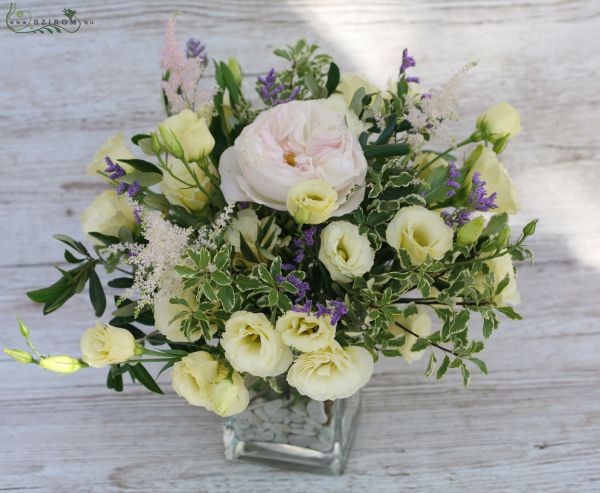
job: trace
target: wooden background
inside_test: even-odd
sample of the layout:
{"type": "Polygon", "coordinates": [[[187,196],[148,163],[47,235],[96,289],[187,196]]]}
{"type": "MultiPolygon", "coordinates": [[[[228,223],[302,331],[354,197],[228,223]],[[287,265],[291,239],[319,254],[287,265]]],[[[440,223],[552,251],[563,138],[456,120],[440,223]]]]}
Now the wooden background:
{"type": "Polygon", "coordinates": [[[80,238],[79,214],[104,185],[84,175],[84,166],[106,138],[119,129],[128,135],[151,128],[161,119],[158,56],[167,14],[180,9],[179,36],[200,36],[214,58],[237,57],[245,69],[248,85],[275,62],[271,49],[303,36],[319,42],[344,69],[365,72],[381,85],[397,71],[402,48],[408,45],[419,63],[415,71],[427,85],[441,84],[472,57],[481,63],[467,78],[462,91],[462,128],[466,133],[478,112],[505,98],[521,110],[524,130],[502,157],[521,192],[523,211],[514,220],[518,227],[534,216],[542,219],[531,245],[537,253],[537,264],[520,270],[523,323],[505,322],[485,353],[490,376],[474,376],[470,390],[462,389],[458,378],[428,382],[422,375],[424,360],[409,366],[398,360],[382,361],[363,395],[363,416],[345,476],[332,478],[284,471],[246,463],[229,464],[223,460],[219,418],[178,399],[163,378],[166,396],[149,395],[143,388],[128,387],[122,396],[105,389],[103,371],[84,371],[66,378],[0,359],[0,491],[73,492],[181,492],[440,491],[526,491],[563,492],[600,491],[600,309],[598,303],[600,268],[600,146],[598,142],[600,99],[600,3],[596,0],[353,1],[341,0],[184,2],[177,5],[154,0],[59,3],[31,0],[18,6],[39,15],[55,15],[68,6],[95,23],[72,35],[16,35],[3,27],[0,33],[1,164],[0,169],[0,346],[21,346],[14,317],[24,317],[42,351],[78,353],[79,334],[94,321],[85,296],[72,301],[57,313],[44,318],[24,291],[51,283],[56,277],[52,264],[61,260],[62,248],[50,235],[60,231],[80,238]]]}

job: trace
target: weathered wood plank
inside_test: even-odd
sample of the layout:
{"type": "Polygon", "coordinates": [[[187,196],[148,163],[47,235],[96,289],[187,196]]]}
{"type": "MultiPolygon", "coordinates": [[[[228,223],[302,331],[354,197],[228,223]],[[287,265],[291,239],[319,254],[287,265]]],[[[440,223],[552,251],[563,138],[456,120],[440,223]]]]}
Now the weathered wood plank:
{"type": "MultiPolygon", "coordinates": [[[[103,185],[84,176],[84,165],[108,136],[119,130],[128,135],[154,127],[162,117],[158,93],[158,54],[167,13],[180,9],[180,38],[202,37],[214,57],[236,56],[243,64],[249,89],[255,76],[277,63],[269,50],[303,36],[319,42],[347,70],[366,72],[382,87],[396,69],[403,46],[409,46],[419,62],[416,71],[427,84],[441,84],[470,57],[482,62],[464,81],[462,110],[466,119],[455,127],[466,132],[479,111],[504,98],[521,109],[524,131],[503,157],[522,192],[523,212],[514,219],[517,226],[534,216],[543,219],[531,246],[537,251],[537,268],[523,268],[519,279],[525,322],[505,322],[486,351],[490,376],[474,376],[471,390],[462,390],[458,377],[430,383],[421,376],[424,360],[409,366],[398,360],[382,360],[364,394],[362,419],[346,476],[334,478],[292,473],[249,464],[227,464],[223,458],[218,417],[183,403],[171,390],[166,374],[159,379],[167,394],[161,398],[131,386],[121,396],[104,389],[104,372],[86,371],[64,378],[0,359],[0,491],[176,492],[181,491],[357,491],[597,491],[600,478],[600,421],[598,344],[600,309],[595,301],[600,283],[599,150],[597,135],[600,88],[597,83],[600,60],[600,7],[596,1],[514,0],[427,2],[376,0],[369,3],[339,0],[284,2],[227,0],[217,3],[204,1],[169,5],[156,1],[82,2],[75,6],[82,16],[94,19],[95,25],[73,36],[29,37],[2,31],[0,94],[3,164],[0,168],[0,223],[2,227],[0,266],[0,344],[20,346],[14,316],[21,315],[32,328],[35,340],[44,351],[77,354],[79,333],[94,321],[89,302],[83,294],[47,318],[24,295],[24,291],[52,282],[56,276],[49,264],[61,260],[62,248],[49,236],[57,231],[80,237],[78,215],[103,185]]],[[[44,14],[60,12],[65,6],[32,0],[24,8],[44,14]]]]}

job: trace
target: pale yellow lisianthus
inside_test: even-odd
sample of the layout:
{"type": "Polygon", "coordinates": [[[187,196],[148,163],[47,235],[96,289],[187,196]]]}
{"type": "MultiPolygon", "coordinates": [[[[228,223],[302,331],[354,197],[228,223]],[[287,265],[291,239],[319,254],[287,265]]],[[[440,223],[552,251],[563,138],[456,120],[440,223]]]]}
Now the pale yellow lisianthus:
{"type": "Polygon", "coordinates": [[[223,417],[230,416],[244,411],[248,405],[249,401],[249,393],[245,385],[242,376],[237,372],[233,372],[229,377],[229,371],[225,365],[220,362],[216,380],[211,385],[211,399],[214,412],[223,417]]]}
{"type": "Polygon", "coordinates": [[[247,372],[255,376],[265,377],[276,376],[286,371],[292,360],[291,350],[282,342],[280,334],[276,332],[267,317],[261,313],[253,313],[246,311],[239,311],[232,314],[230,318],[225,322],[225,330],[222,336],[221,344],[225,351],[226,358],[234,369],[241,372],[247,372]]]}
{"type": "MultiPolygon", "coordinates": [[[[113,190],[107,190],[98,195],[95,199],[84,211],[81,217],[83,230],[87,235],[91,232],[97,232],[106,235],[118,237],[119,230],[124,226],[130,229],[134,227],[136,223],[132,208],[124,196],[118,194],[113,190]]],[[[93,242],[100,243],[98,239],[93,242]]]]}
{"type": "Polygon", "coordinates": [[[509,214],[516,214],[520,208],[520,202],[518,198],[517,191],[506,169],[499,159],[494,151],[482,145],[478,145],[472,152],[466,163],[472,163],[468,174],[465,181],[467,185],[467,192],[470,193],[472,186],[472,181],[475,173],[479,173],[480,179],[485,182],[485,188],[488,195],[495,192],[496,196],[495,203],[498,207],[493,210],[497,213],[505,212],[509,214]]]}
{"type": "Polygon", "coordinates": [[[114,327],[110,325],[97,322],[95,327],[87,329],[82,336],[80,343],[82,358],[89,366],[96,368],[101,368],[110,365],[124,362],[134,356],[136,348],[136,343],[132,334],[125,329],[114,327]]]}
{"type": "Polygon", "coordinates": [[[198,117],[196,113],[188,109],[184,109],[179,113],[168,118],[161,123],[158,128],[160,142],[167,150],[171,154],[180,159],[185,158],[188,162],[197,161],[207,156],[212,150],[215,144],[215,141],[208,128],[206,120],[198,117]]]}
{"type": "Polygon", "coordinates": [[[395,249],[406,249],[414,265],[422,265],[428,257],[435,260],[439,260],[443,258],[446,252],[452,248],[453,240],[453,229],[446,225],[438,213],[421,206],[410,206],[401,209],[387,226],[386,233],[386,242],[395,249]]]}
{"type": "MultiPolygon", "coordinates": [[[[166,198],[172,204],[183,206],[193,212],[198,212],[205,208],[210,199],[210,195],[213,189],[213,184],[210,178],[197,164],[193,163],[189,164],[191,171],[195,175],[203,190],[198,187],[194,178],[183,162],[174,158],[170,158],[167,165],[171,172],[164,172],[161,184],[161,189],[166,198]]],[[[208,164],[212,173],[217,176],[217,170],[212,164],[208,164]]]]}
{"type": "Polygon", "coordinates": [[[301,354],[289,369],[287,376],[287,382],[301,394],[320,401],[350,397],[368,382],[372,374],[374,366],[373,360],[370,354],[365,348],[358,346],[343,348],[335,340],[331,345],[320,350],[301,354]]]}
{"type": "Polygon", "coordinates": [[[123,134],[118,133],[107,140],[97,153],[94,156],[87,166],[87,174],[91,176],[103,176],[99,173],[106,173],[104,171],[107,167],[106,158],[111,159],[114,164],[117,164],[122,167],[125,172],[128,173],[134,170],[131,166],[125,163],[117,162],[121,159],[134,159],[135,157],[126,146],[123,134]]]}
{"type": "Polygon", "coordinates": [[[336,330],[332,324],[329,316],[316,317],[314,314],[289,311],[277,320],[275,329],[281,336],[283,342],[287,345],[303,352],[310,352],[325,348],[333,343],[336,330]]]}
{"type": "MultiPolygon", "coordinates": [[[[510,305],[516,305],[520,303],[520,294],[517,288],[517,282],[514,268],[510,254],[505,255],[488,260],[485,263],[494,277],[492,289],[493,293],[495,293],[496,289],[501,282],[508,276],[508,283],[501,292],[492,296],[493,303],[500,307],[510,305]]],[[[474,283],[475,288],[482,292],[483,284],[484,275],[480,273],[475,276],[474,283]]]]}
{"type": "Polygon", "coordinates": [[[241,235],[257,260],[266,259],[272,260],[274,257],[272,250],[277,244],[281,233],[281,229],[273,220],[268,230],[263,237],[263,244],[258,247],[257,245],[259,229],[264,228],[268,223],[270,218],[266,217],[259,219],[255,210],[248,208],[239,211],[231,221],[229,227],[226,231],[224,237],[227,242],[232,245],[237,253],[241,253],[241,235]]]}
{"type": "Polygon", "coordinates": [[[495,144],[501,141],[507,141],[517,135],[521,132],[521,122],[518,110],[506,102],[503,102],[494,106],[483,113],[477,119],[476,124],[477,128],[482,134],[485,140],[495,144]]]}
{"type": "Polygon", "coordinates": [[[334,221],[324,228],[321,234],[321,243],[318,256],[319,260],[324,264],[334,281],[345,283],[351,282],[354,277],[361,276],[370,270],[374,263],[375,253],[367,237],[360,234],[358,226],[346,221],[334,221]]]}
{"type": "Polygon", "coordinates": [[[337,202],[338,196],[337,192],[326,182],[320,179],[314,179],[297,182],[289,191],[286,202],[287,209],[297,222],[303,224],[320,224],[330,218],[332,214],[339,206],[337,202]]]}
{"type": "Polygon", "coordinates": [[[341,73],[340,81],[336,89],[336,92],[341,94],[347,106],[350,106],[353,97],[356,91],[360,88],[364,88],[366,94],[380,93],[380,89],[374,84],[361,75],[349,72],[341,73]]]}
{"type": "Polygon", "coordinates": [[[417,351],[411,351],[411,347],[416,343],[418,337],[428,337],[432,332],[432,322],[430,317],[419,306],[418,313],[407,317],[400,315],[395,315],[395,322],[389,325],[389,329],[396,337],[405,336],[404,344],[397,348],[406,362],[410,364],[414,361],[422,358],[426,352],[425,350],[417,351]],[[412,333],[406,331],[402,327],[409,329],[412,333]]]}

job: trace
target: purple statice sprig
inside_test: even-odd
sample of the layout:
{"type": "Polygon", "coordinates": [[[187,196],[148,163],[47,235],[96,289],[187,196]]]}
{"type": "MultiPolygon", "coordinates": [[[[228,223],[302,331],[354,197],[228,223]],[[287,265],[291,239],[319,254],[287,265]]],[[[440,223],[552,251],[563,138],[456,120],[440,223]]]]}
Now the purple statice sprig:
{"type": "Polygon", "coordinates": [[[414,57],[410,56],[408,52],[408,48],[405,48],[402,53],[402,62],[399,70],[400,76],[404,76],[407,83],[419,83],[420,81],[419,77],[413,76],[408,76],[406,73],[408,69],[416,66],[416,62],[414,57]]]}
{"type": "Polygon", "coordinates": [[[126,192],[129,197],[133,197],[137,195],[141,191],[141,187],[138,181],[134,181],[133,183],[129,185],[123,182],[118,185],[116,189],[116,193],[120,195],[126,192]]]}
{"type": "Polygon", "coordinates": [[[275,106],[295,100],[300,91],[300,87],[298,86],[292,89],[287,96],[283,96],[286,92],[285,86],[278,81],[278,75],[274,68],[271,68],[266,76],[257,76],[257,91],[264,103],[269,106],[275,106]]]}
{"type": "Polygon", "coordinates": [[[472,179],[472,187],[468,197],[467,204],[465,207],[455,209],[453,212],[443,211],[441,215],[447,225],[451,227],[454,225],[462,226],[471,220],[471,215],[474,211],[487,212],[498,207],[496,203],[497,193],[494,192],[489,195],[485,187],[486,182],[482,180],[479,172],[474,172],[472,179]]]}
{"type": "Polygon", "coordinates": [[[109,156],[105,156],[105,162],[107,166],[104,170],[108,175],[109,178],[115,180],[122,177],[126,174],[125,170],[119,165],[114,163],[109,156]]]}
{"type": "Polygon", "coordinates": [[[484,212],[494,209],[498,207],[495,201],[498,193],[494,192],[487,196],[487,192],[485,187],[486,183],[485,181],[481,180],[480,172],[475,172],[472,178],[472,188],[468,200],[470,207],[474,210],[484,212]]]}
{"type": "Polygon", "coordinates": [[[316,317],[322,317],[328,315],[331,317],[331,324],[335,325],[348,313],[348,309],[346,305],[343,301],[339,300],[327,300],[325,305],[320,303],[316,303],[317,310],[315,314],[316,317]]]}
{"type": "Polygon", "coordinates": [[[449,189],[446,194],[448,198],[456,195],[457,189],[461,189],[461,184],[456,180],[460,178],[461,173],[455,163],[451,162],[450,161],[447,172],[448,180],[446,181],[446,185],[449,189]]]}
{"type": "Polygon", "coordinates": [[[194,38],[190,38],[187,42],[186,47],[186,57],[189,59],[197,59],[202,66],[206,67],[208,64],[208,54],[206,51],[206,45],[202,44],[200,40],[194,38]]]}
{"type": "Polygon", "coordinates": [[[276,281],[279,285],[287,281],[289,283],[297,289],[296,296],[296,302],[303,300],[311,290],[310,284],[308,282],[304,281],[297,276],[293,272],[284,276],[280,275],[276,276],[276,281]]]}

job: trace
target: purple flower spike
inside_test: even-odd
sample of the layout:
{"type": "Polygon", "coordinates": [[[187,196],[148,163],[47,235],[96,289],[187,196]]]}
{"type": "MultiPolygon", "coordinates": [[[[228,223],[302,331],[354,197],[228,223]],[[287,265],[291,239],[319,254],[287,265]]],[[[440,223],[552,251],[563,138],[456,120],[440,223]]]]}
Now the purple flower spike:
{"type": "Polygon", "coordinates": [[[450,189],[447,193],[447,197],[451,197],[457,194],[455,189],[458,189],[462,186],[456,180],[460,177],[461,173],[455,164],[452,161],[449,165],[447,175],[448,173],[448,179],[445,185],[450,189]]]}
{"type": "Polygon", "coordinates": [[[420,83],[420,78],[415,76],[408,76],[407,78],[406,76],[406,81],[409,83],[420,83]]]}
{"type": "Polygon", "coordinates": [[[274,68],[271,68],[266,76],[257,76],[258,85],[257,89],[260,96],[264,103],[270,106],[274,106],[288,102],[296,99],[300,91],[300,87],[298,86],[293,88],[287,97],[279,97],[280,94],[285,91],[285,86],[277,83],[277,73],[274,68]]]}
{"type": "Polygon", "coordinates": [[[314,246],[315,241],[314,237],[317,232],[317,226],[313,226],[304,231],[304,242],[307,246],[311,247],[314,246]]]}
{"type": "Polygon", "coordinates": [[[141,187],[138,181],[134,181],[129,187],[127,191],[129,197],[133,197],[138,194],[141,190],[141,187]]]}
{"type": "Polygon", "coordinates": [[[200,63],[204,66],[208,66],[208,55],[206,51],[205,52],[206,47],[200,42],[202,41],[192,38],[187,41],[186,50],[186,55],[188,59],[197,58],[200,63]]]}
{"type": "Polygon", "coordinates": [[[403,51],[402,58],[402,63],[400,68],[400,72],[401,74],[405,73],[408,68],[415,67],[416,63],[414,58],[408,54],[408,50],[406,47],[403,51]]]}
{"type": "Polygon", "coordinates": [[[470,206],[475,210],[485,212],[497,208],[495,201],[497,196],[496,192],[486,197],[487,192],[485,188],[486,182],[481,180],[479,171],[473,174],[472,183],[472,189],[468,201],[470,206]]]}
{"type": "Polygon", "coordinates": [[[111,157],[105,156],[105,162],[108,167],[103,170],[107,173],[110,173],[109,178],[114,180],[123,176],[126,174],[125,170],[119,165],[114,163],[110,158],[111,157]]]}
{"type": "Polygon", "coordinates": [[[136,204],[133,208],[133,215],[135,220],[137,224],[141,224],[142,220],[142,217],[143,209],[141,206],[137,205],[136,204]]]}
{"type": "Polygon", "coordinates": [[[128,187],[126,183],[120,183],[116,189],[116,193],[120,195],[121,194],[122,194],[126,191],[128,187]]]}

